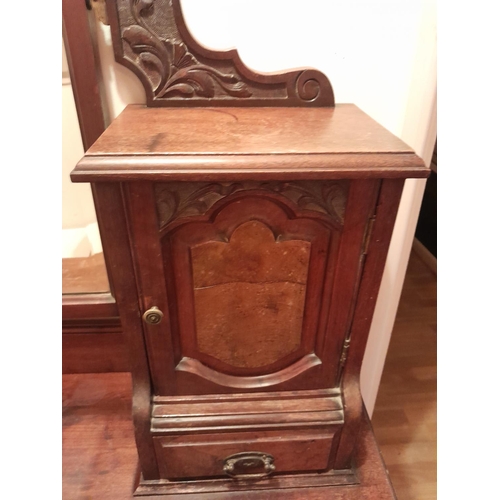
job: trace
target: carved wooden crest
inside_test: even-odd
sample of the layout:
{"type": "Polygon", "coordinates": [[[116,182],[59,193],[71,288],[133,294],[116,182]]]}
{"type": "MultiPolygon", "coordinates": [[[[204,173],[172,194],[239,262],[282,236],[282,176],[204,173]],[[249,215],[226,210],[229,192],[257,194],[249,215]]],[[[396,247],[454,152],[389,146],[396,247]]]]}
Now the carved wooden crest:
{"type": "Polygon", "coordinates": [[[333,90],[326,76],[315,69],[305,69],[270,75],[258,74],[245,66],[235,50],[220,52],[211,51],[198,44],[189,33],[184,21],[179,0],[115,0],[107,2],[116,60],[134,72],[140,79],[146,91],[147,106],[308,106],[313,107],[334,106],[333,90]]]}
{"type": "Polygon", "coordinates": [[[279,194],[293,202],[300,208],[315,211],[329,215],[332,222],[342,226],[348,189],[348,181],[332,181],[270,182],[244,181],[246,182],[210,183],[190,183],[182,182],[156,183],[155,188],[157,207],[160,227],[162,228],[176,218],[204,214],[218,201],[237,192],[255,190],[279,194]]]}

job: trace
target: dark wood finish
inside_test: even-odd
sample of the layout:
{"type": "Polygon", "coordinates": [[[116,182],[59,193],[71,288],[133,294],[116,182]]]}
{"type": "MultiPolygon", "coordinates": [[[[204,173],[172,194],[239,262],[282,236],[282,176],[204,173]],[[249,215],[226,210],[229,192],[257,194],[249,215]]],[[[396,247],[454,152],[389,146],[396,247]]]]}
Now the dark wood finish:
{"type": "Polygon", "coordinates": [[[125,204],[128,209],[129,226],[128,230],[131,248],[136,264],[136,286],[139,293],[140,302],[135,304],[134,309],[140,304],[143,312],[154,306],[163,311],[164,316],[161,325],[136,324],[143,332],[146,342],[149,367],[148,377],[154,389],[154,394],[171,393],[167,388],[172,386],[175,375],[175,347],[169,331],[164,334],[170,323],[169,318],[169,299],[166,288],[168,284],[164,278],[165,274],[161,260],[162,253],[158,233],[158,227],[156,219],[156,209],[152,184],[142,182],[127,185],[124,189],[125,204]]]}
{"type": "MultiPolygon", "coordinates": [[[[362,253],[367,221],[373,212],[378,181],[355,181],[349,191],[348,205],[353,207],[345,217],[343,247],[339,250],[340,225],[320,212],[299,209],[285,198],[265,191],[238,192],[222,199],[203,216],[177,219],[159,233],[154,211],[153,188],[145,183],[130,183],[127,198],[133,235],[134,246],[145,310],[155,305],[167,314],[161,324],[146,326],[146,337],[154,387],[159,394],[208,393],[215,391],[225,393],[235,388],[253,390],[264,388],[289,390],[332,387],[338,375],[339,359],[348,318],[336,304],[346,296],[346,289],[359,273],[359,260],[362,253]],[[281,240],[303,240],[312,242],[307,285],[307,293],[300,348],[267,366],[255,368],[234,366],[201,352],[197,342],[195,305],[192,300],[194,287],[191,276],[192,252],[188,249],[215,238],[229,241],[233,230],[255,218],[267,225],[281,240]],[[353,256],[347,263],[336,257],[339,251],[353,256]],[[335,321],[334,334],[325,334],[332,329],[332,323],[327,327],[329,317],[335,321]],[[333,281],[336,272],[343,278],[337,282],[333,281]],[[158,255],[163,255],[163,263],[158,259],[158,255]]],[[[193,193],[198,191],[197,185],[192,186],[193,193]]],[[[330,204],[339,204],[333,197],[330,204]]]]}
{"type": "Polygon", "coordinates": [[[355,458],[364,412],[359,386],[359,372],[405,177],[426,177],[429,171],[411,149],[351,104],[334,108],[298,108],[152,109],[130,105],[87,153],[71,176],[75,181],[93,181],[101,194],[101,230],[111,266],[123,328],[129,342],[134,389],[134,423],[142,471],[135,496],[208,495],[231,491],[242,496],[261,489],[325,487],[359,483],[355,458]],[[223,467],[246,462],[266,478],[238,480],[221,477],[223,467]],[[271,468],[270,455],[276,455],[276,469],[271,468]],[[293,450],[300,449],[300,457],[293,458],[293,450]]]}
{"type": "MultiPolygon", "coordinates": [[[[333,260],[338,246],[338,233],[298,211],[290,215],[291,207],[281,205],[283,200],[278,201],[257,191],[253,196],[248,193],[238,193],[225,199],[202,217],[203,221],[192,219],[181,226],[174,224],[174,235],[164,232],[164,267],[176,282],[174,295],[178,307],[171,310],[172,316],[176,316],[179,324],[178,336],[181,347],[180,356],[199,360],[204,366],[229,375],[259,377],[252,386],[259,387],[270,384],[265,375],[273,374],[314,352],[315,337],[321,296],[321,280],[329,259],[333,260]],[[226,303],[226,311],[220,310],[226,300],[237,298],[234,288],[223,296],[213,297],[212,318],[219,311],[221,326],[215,328],[214,335],[221,333],[226,342],[212,344],[212,348],[218,347],[223,351],[210,354],[202,351],[207,344],[201,336],[204,332],[196,322],[199,307],[195,267],[198,251],[208,244],[221,244],[231,248],[231,242],[237,233],[255,221],[264,230],[275,252],[282,252],[280,258],[285,264],[285,272],[289,273],[297,263],[297,254],[292,252],[289,244],[307,243],[308,267],[302,270],[304,290],[301,309],[303,313],[296,320],[300,329],[295,337],[288,329],[291,325],[282,319],[280,325],[276,325],[270,314],[278,312],[277,298],[255,295],[255,290],[244,289],[245,294],[239,296],[246,303],[226,303]],[[262,348],[267,356],[281,347],[292,346],[296,343],[293,350],[266,364],[258,363],[259,355],[253,356],[251,362],[257,362],[258,367],[241,366],[241,351],[234,351],[238,344],[247,345],[251,352],[262,348]],[[245,315],[245,306],[267,317],[267,326],[257,319],[245,315]],[[261,327],[261,339],[255,329],[261,327]],[[233,327],[237,330],[232,336],[230,331],[233,327]],[[236,313],[228,317],[232,308],[236,313]],[[285,245],[281,251],[274,248],[285,245]],[[331,245],[331,256],[327,249],[331,245]]],[[[227,282],[227,275],[231,285],[236,286],[238,278],[234,275],[235,267],[239,272],[240,280],[246,272],[247,279],[266,282],[268,287],[279,282],[280,269],[274,261],[276,257],[265,251],[265,246],[253,234],[253,239],[258,244],[258,248],[246,241],[244,250],[240,248],[232,257],[226,255],[216,278],[227,282]]],[[[219,384],[226,385],[221,378],[219,384]]]]}
{"type": "Polygon", "coordinates": [[[88,293],[86,294],[67,294],[62,296],[62,313],[63,323],[67,320],[94,320],[99,321],[105,318],[114,318],[117,323],[119,323],[118,310],[114,297],[109,293],[88,293]]]}
{"type": "MultiPolygon", "coordinates": [[[[160,464],[160,474],[163,479],[170,479],[212,477],[227,477],[223,468],[226,459],[234,454],[253,451],[262,452],[272,457],[275,469],[272,473],[278,475],[286,472],[295,471],[319,471],[327,469],[329,456],[333,434],[333,430],[320,429],[322,430],[296,430],[291,433],[281,431],[264,431],[264,432],[197,434],[186,436],[174,436],[155,438],[156,449],[160,464]]],[[[260,464],[256,464],[256,473],[261,472],[260,464]]]]}
{"type": "Polygon", "coordinates": [[[353,105],[346,104],[331,108],[300,109],[294,108],[261,108],[191,109],[153,109],[138,105],[128,106],[83,158],[71,174],[74,182],[152,180],[157,181],[194,180],[199,181],[300,180],[315,179],[319,180],[374,177],[387,178],[427,177],[428,169],[409,147],[353,105]]]}
{"type": "Polygon", "coordinates": [[[125,372],[130,370],[129,356],[125,339],[120,326],[114,327],[107,324],[97,324],[93,323],[80,325],[76,327],[63,327],[62,344],[62,372],[66,374],[85,373],[118,372],[125,372]],[[88,333],[96,330],[97,333],[88,333]]]}
{"type": "Polygon", "coordinates": [[[256,180],[276,180],[280,178],[284,181],[310,180],[355,179],[369,178],[373,175],[383,178],[427,178],[428,172],[419,158],[411,155],[388,154],[371,157],[365,154],[351,155],[334,154],[336,155],[315,155],[299,157],[293,155],[245,156],[225,157],[197,155],[191,158],[180,156],[159,157],[155,156],[129,156],[118,159],[108,156],[84,157],[72,175],[73,182],[89,182],[100,177],[105,181],[117,181],[122,182],[147,180],[163,182],[167,180],[176,181],[186,179],[201,181],[243,181],[251,177],[256,180]],[[290,172],[283,168],[287,164],[291,166],[290,172]]]}
{"type": "Polygon", "coordinates": [[[62,319],[62,363],[63,373],[92,373],[112,371],[128,371],[130,367],[128,360],[128,354],[115,299],[110,293],[100,293],[96,294],[69,294],[63,295],[62,319]]]}
{"type": "MultiPolygon", "coordinates": [[[[412,149],[353,104],[340,104],[334,108],[301,109],[297,108],[247,108],[153,109],[140,105],[130,105],[115,119],[106,132],[88,151],[87,157],[103,155],[118,157],[127,155],[186,156],[186,161],[194,162],[194,155],[211,155],[224,158],[228,155],[248,155],[267,158],[267,155],[282,156],[298,156],[304,160],[303,155],[368,154],[370,158],[378,154],[405,154],[413,158],[414,164],[418,164],[412,149]]],[[[290,170],[289,164],[283,164],[282,170],[290,170]]],[[[213,164],[207,164],[206,168],[213,168],[213,164]]]]}
{"type": "Polygon", "coordinates": [[[145,88],[148,106],[306,106],[334,106],[333,89],[324,74],[314,69],[302,69],[280,74],[259,74],[246,67],[235,50],[217,53],[198,44],[189,33],[184,21],[179,0],[160,2],[153,0],[116,0],[106,4],[113,40],[115,59],[137,75],[145,88]]]}
{"type": "Polygon", "coordinates": [[[327,390],[247,393],[221,395],[187,396],[154,396],[152,415],[152,431],[164,434],[197,433],[224,426],[229,429],[237,423],[240,430],[270,430],[277,424],[288,430],[304,427],[304,422],[313,422],[318,426],[332,426],[343,422],[342,402],[339,390],[331,389],[327,390]]]}
{"type": "Polygon", "coordinates": [[[103,248],[111,256],[109,270],[110,275],[116,286],[116,298],[123,329],[128,347],[129,365],[133,378],[133,418],[136,441],[143,476],[148,479],[158,478],[158,466],[156,460],[150,428],[151,398],[152,392],[148,363],[142,328],[142,322],[137,310],[140,305],[132,254],[132,250],[129,245],[128,223],[122,196],[121,184],[97,183],[95,187],[101,216],[99,223],[103,248]]]}
{"type": "MultiPolygon", "coordinates": [[[[134,488],[134,479],[137,468],[137,454],[134,438],[134,427],[130,417],[131,407],[131,378],[129,374],[87,374],[83,375],[64,375],[62,379],[63,391],[63,452],[62,456],[63,480],[63,497],[80,500],[91,497],[103,500],[130,499],[134,488]]],[[[337,474],[337,486],[314,488],[297,488],[290,482],[298,479],[281,477],[280,482],[288,482],[288,489],[269,489],[274,486],[268,482],[251,491],[239,491],[235,494],[227,491],[214,491],[220,480],[209,480],[213,492],[193,496],[196,486],[185,483],[178,484],[176,491],[165,492],[166,486],[156,485],[156,491],[163,488],[163,494],[152,495],[153,486],[141,486],[142,497],[158,500],[174,498],[177,494],[180,498],[198,498],[202,500],[214,500],[234,498],[253,500],[262,500],[271,498],[291,500],[324,500],[333,498],[341,500],[395,500],[394,494],[368,420],[364,413],[360,435],[355,454],[356,476],[337,474]]]]}
{"type": "Polygon", "coordinates": [[[86,2],[82,0],[62,0],[63,35],[72,87],[82,138],[83,145],[85,152],[92,145],[105,130],[109,120],[103,87],[103,83],[95,35],[95,20],[93,14],[86,7],[86,2]]]}
{"type": "Polygon", "coordinates": [[[190,247],[193,281],[194,331],[199,352],[233,367],[248,369],[259,369],[275,363],[284,357],[295,352],[300,347],[310,252],[310,243],[305,241],[276,241],[272,229],[258,221],[249,221],[236,228],[227,243],[213,240],[190,247]],[[247,357],[249,352],[253,353],[252,358],[247,357]],[[287,259],[289,253],[293,258],[287,259]]]}
{"type": "MultiPolygon", "coordinates": [[[[82,0],[62,0],[63,35],[71,81],[84,149],[86,151],[104,131],[109,123],[109,116],[105,96],[95,33],[95,19],[93,13],[86,8],[86,2],[82,0]]],[[[96,269],[97,274],[92,277],[73,273],[63,259],[63,293],[66,291],[75,295],[63,297],[62,303],[63,319],[63,334],[76,332],[84,334],[84,324],[80,323],[78,327],[66,321],[67,318],[86,319],[88,327],[86,333],[108,332],[108,325],[103,326],[103,318],[113,318],[114,324],[119,324],[118,311],[112,293],[103,294],[99,297],[95,292],[102,291],[105,281],[109,284],[105,289],[113,291],[113,285],[108,276],[96,269]],[[64,267],[73,276],[72,285],[68,290],[69,283],[64,277],[64,267]],[[98,278],[98,289],[95,288],[94,278],[98,278]],[[75,287],[77,280],[81,282],[75,287]],[[92,281],[91,287],[87,279],[92,281]],[[85,280],[85,285],[79,280],[85,280]],[[80,291],[86,294],[79,295],[80,291]]],[[[110,366],[124,366],[122,360],[110,361],[110,350],[102,342],[99,337],[92,337],[99,340],[95,346],[94,353],[97,362],[90,365],[93,370],[110,366]],[[105,353],[99,361],[100,352],[105,353]],[[101,352],[98,344],[103,348],[101,352]]],[[[78,373],[88,368],[89,364],[82,359],[81,365],[75,355],[66,361],[64,357],[67,351],[63,351],[63,364],[66,368],[71,367],[78,373]]],[[[97,221],[100,217],[96,192],[92,185],[92,191],[96,208],[97,221]]],[[[87,340],[83,345],[89,345],[87,340]]]]}
{"type": "MultiPolygon", "coordinates": [[[[415,500],[436,500],[436,278],[412,251],[385,367],[372,421],[376,439],[381,451],[394,488],[399,498],[415,500]]],[[[104,500],[113,500],[131,497],[137,460],[131,417],[131,380],[129,374],[101,374],[93,375],[63,376],[63,425],[62,478],[63,498],[82,500],[87,496],[104,500]]],[[[375,478],[378,463],[381,480],[385,471],[377,454],[366,458],[358,472],[361,478],[365,466],[370,466],[375,478]]],[[[360,487],[333,488],[339,496],[350,491],[354,498],[363,498],[360,492],[368,488],[362,482],[360,487]]],[[[159,404],[162,400],[169,406],[175,403],[169,398],[156,398],[159,404]]],[[[357,447],[364,447],[363,427],[357,447]]],[[[381,489],[372,499],[385,498],[381,489]]],[[[314,490],[308,490],[308,496],[299,498],[319,498],[313,496],[314,490]]],[[[329,488],[327,498],[335,498],[329,488]]],[[[218,498],[222,495],[227,498],[227,493],[217,493],[218,498]]],[[[287,499],[301,492],[296,490],[287,499]]],[[[177,400],[175,404],[180,405],[182,401],[177,400]]],[[[191,396],[184,398],[188,403],[191,396]]]]}
{"type": "Polygon", "coordinates": [[[345,425],[343,429],[335,464],[336,468],[341,469],[350,467],[362,418],[363,406],[359,382],[360,371],[378,293],[400,199],[404,184],[403,180],[391,180],[383,180],[374,217],[375,219],[364,264],[351,327],[347,337],[349,341],[349,349],[346,359],[341,385],[345,400],[350,402],[346,406],[345,425]]]}
{"type": "Polygon", "coordinates": [[[236,428],[245,432],[252,431],[262,432],[278,428],[289,433],[290,431],[311,428],[330,429],[343,423],[343,408],[339,390],[329,390],[268,392],[220,395],[192,396],[187,401],[186,396],[155,396],[153,402],[151,429],[154,434],[167,435],[197,434],[216,431],[222,433],[234,432],[236,428]]]}
{"type": "Polygon", "coordinates": [[[313,210],[328,215],[332,224],[342,225],[344,220],[345,204],[349,185],[349,181],[299,182],[266,182],[240,181],[242,182],[197,183],[195,190],[190,183],[182,182],[155,183],[155,194],[159,222],[161,229],[174,219],[185,216],[202,215],[208,211],[215,203],[228,196],[244,190],[262,190],[274,193],[278,193],[294,203],[302,209],[313,210]]]}

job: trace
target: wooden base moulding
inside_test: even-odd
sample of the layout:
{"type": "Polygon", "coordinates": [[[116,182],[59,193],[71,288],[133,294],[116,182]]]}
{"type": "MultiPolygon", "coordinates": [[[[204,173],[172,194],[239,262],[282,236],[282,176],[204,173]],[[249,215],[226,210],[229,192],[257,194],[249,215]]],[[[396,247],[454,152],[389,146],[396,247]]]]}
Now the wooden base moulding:
{"type": "Polygon", "coordinates": [[[229,478],[167,481],[163,480],[146,481],[141,475],[138,467],[133,497],[143,500],[192,500],[272,500],[329,500],[333,498],[340,500],[397,500],[373,434],[373,430],[365,410],[362,418],[359,443],[353,461],[352,469],[331,471],[320,473],[286,474],[258,480],[241,480],[236,482],[229,478]]]}

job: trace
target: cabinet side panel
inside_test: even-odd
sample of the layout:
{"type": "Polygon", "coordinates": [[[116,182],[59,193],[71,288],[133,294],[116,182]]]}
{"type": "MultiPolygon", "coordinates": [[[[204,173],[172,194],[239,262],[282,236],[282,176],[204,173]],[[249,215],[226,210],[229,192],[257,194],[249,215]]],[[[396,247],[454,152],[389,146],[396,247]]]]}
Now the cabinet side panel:
{"type": "Polygon", "coordinates": [[[363,247],[369,225],[369,221],[374,212],[378,193],[380,188],[380,180],[368,179],[366,180],[355,180],[351,182],[345,213],[345,220],[341,238],[331,293],[329,298],[325,292],[324,298],[329,300],[329,312],[324,345],[324,365],[327,369],[328,387],[338,387],[342,365],[343,346],[348,334],[353,315],[364,256],[363,247]],[[333,365],[334,369],[328,368],[333,365]]]}
{"type": "Polygon", "coordinates": [[[341,384],[345,405],[345,424],[343,428],[335,464],[335,468],[340,469],[349,468],[357,439],[363,411],[363,406],[359,382],[361,365],[371,324],[393,230],[401,195],[404,185],[404,180],[385,179],[382,183],[376,209],[375,218],[364,265],[350,334],[350,347],[346,357],[346,361],[341,384]]]}
{"type": "Polygon", "coordinates": [[[130,246],[127,221],[120,183],[96,183],[95,188],[97,195],[96,199],[100,216],[99,224],[103,243],[109,264],[109,271],[115,285],[115,296],[120,315],[129,353],[129,360],[133,382],[133,418],[136,442],[138,450],[140,465],[144,478],[154,479],[158,478],[158,471],[152,438],[150,430],[151,394],[151,384],[140,316],[138,312],[139,299],[136,286],[136,280],[130,246]]]}

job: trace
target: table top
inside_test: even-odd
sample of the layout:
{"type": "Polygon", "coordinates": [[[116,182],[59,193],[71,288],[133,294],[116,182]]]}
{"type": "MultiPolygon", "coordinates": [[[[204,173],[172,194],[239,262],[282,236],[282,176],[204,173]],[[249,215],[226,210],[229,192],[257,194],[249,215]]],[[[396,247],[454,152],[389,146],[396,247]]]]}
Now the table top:
{"type": "Polygon", "coordinates": [[[119,115],[85,155],[72,174],[73,181],[126,180],[168,178],[178,180],[202,180],[226,178],[284,179],[283,175],[298,179],[305,178],[312,179],[348,177],[356,178],[376,175],[386,177],[427,177],[428,169],[410,147],[352,104],[340,104],[333,108],[149,108],[143,105],[130,105],[119,115]],[[204,179],[190,179],[200,174],[204,179]]]}
{"type": "Polygon", "coordinates": [[[123,111],[89,150],[87,155],[169,155],[182,154],[186,155],[205,154],[215,155],[258,154],[382,153],[413,153],[412,149],[353,104],[340,104],[333,108],[190,108],[149,108],[139,105],[130,105],[123,111]]]}
{"type": "MultiPolygon", "coordinates": [[[[137,468],[137,454],[134,438],[134,429],[131,414],[131,381],[129,373],[99,373],[95,374],[84,374],[64,375],[62,380],[63,396],[63,470],[62,486],[64,498],[82,498],[86,496],[103,500],[131,499],[137,468]]],[[[295,488],[271,491],[274,500],[328,500],[333,498],[340,500],[397,500],[377,446],[369,420],[364,414],[359,441],[356,450],[355,461],[357,465],[356,472],[360,484],[353,485],[312,488],[295,488]]],[[[242,492],[208,493],[196,497],[200,500],[268,500],[271,496],[270,490],[242,492]]],[[[154,499],[167,498],[155,495],[154,499]]],[[[186,500],[194,497],[186,494],[186,500]]],[[[140,498],[153,498],[149,496],[140,498]]]]}

